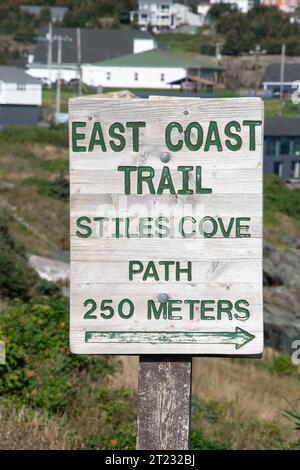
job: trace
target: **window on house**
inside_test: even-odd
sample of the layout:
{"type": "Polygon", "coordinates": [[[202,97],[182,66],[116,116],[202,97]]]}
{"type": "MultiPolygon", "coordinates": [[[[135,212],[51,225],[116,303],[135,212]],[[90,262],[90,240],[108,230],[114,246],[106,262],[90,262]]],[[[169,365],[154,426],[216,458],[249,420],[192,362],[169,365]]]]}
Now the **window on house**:
{"type": "Polygon", "coordinates": [[[106,72],[106,78],[107,80],[111,80],[111,72],[106,72]]]}
{"type": "Polygon", "coordinates": [[[274,138],[266,138],[265,143],[265,154],[268,155],[276,155],[276,139],[274,138]]]}
{"type": "Polygon", "coordinates": [[[300,139],[298,138],[297,137],[294,141],[294,154],[298,156],[299,154],[300,156],[300,139]]]}
{"type": "Polygon", "coordinates": [[[281,138],[280,141],[280,154],[283,155],[289,155],[290,153],[290,139],[286,138],[281,138]]]}
{"type": "Polygon", "coordinates": [[[137,72],[135,72],[134,75],[134,80],[137,81],[138,81],[139,77],[137,72]]]}
{"type": "Polygon", "coordinates": [[[275,162],[274,165],[274,174],[280,177],[282,177],[283,173],[283,162],[275,162]]]}
{"type": "Polygon", "coordinates": [[[163,73],[161,73],[160,78],[160,79],[163,83],[165,80],[165,74],[163,73]]]}
{"type": "Polygon", "coordinates": [[[26,90],[26,85],[24,84],[17,84],[17,89],[18,91],[22,91],[26,90]]]}
{"type": "Polygon", "coordinates": [[[294,179],[299,179],[300,177],[300,161],[293,161],[291,164],[291,177],[294,179]]]}

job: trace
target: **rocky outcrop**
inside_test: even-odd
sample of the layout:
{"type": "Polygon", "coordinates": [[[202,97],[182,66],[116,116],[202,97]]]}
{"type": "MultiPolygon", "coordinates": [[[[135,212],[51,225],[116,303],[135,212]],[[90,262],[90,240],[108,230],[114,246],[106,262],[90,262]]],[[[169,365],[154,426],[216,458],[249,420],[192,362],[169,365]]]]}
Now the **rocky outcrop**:
{"type": "MultiPolygon", "coordinates": [[[[295,248],[297,245],[293,239],[285,249],[280,250],[267,241],[264,246],[264,310],[265,338],[266,344],[280,350],[287,350],[289,347],[290,339],[300,335],[300,251],[295,248]]],[[[300,238],[298,241],[300,247],[300,238]]]]}
{"type": "Polygon", "coordinates": [[[29,263],[32,268],[38,273],[41,278],[50,281],[54,282],[63,281],[68,281],[70,277],[70,264],[68,263],[49,258],[39,256],[35,255],[29,255],[29,263]]]}

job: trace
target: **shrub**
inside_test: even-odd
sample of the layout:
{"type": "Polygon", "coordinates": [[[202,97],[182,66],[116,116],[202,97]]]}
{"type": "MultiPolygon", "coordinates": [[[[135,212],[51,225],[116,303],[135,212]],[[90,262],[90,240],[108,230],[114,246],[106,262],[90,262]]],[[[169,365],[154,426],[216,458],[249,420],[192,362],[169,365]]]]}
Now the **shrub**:
{"type": "Polygon", "coordinates": [[[91,381],[105,376],[114,372],[116,364],[108,357],[104,358],[86,356],[72,355],[68,348],[68,306],[65,299],[57,296],[31,300],[26,304],[19,301],[14,301],[2,311],[0,318],[0,327],[6,346],[6,364],[0,368],[0,395],[9,397],[34,407],[42,407],[51,412],[62,412],[68,403],[80,389],[80,384],[81,371],[91,381]]]}
{"type": "Polygon", "coordinates": [[[202,431],[198,429],[194,429],[191,433],[191,449],[194,450],[228,450],[228,448],[224,442],[216,440],[212,440],[205,437],[202,431]]]}
{"type": "Polygon", "coordinates": [[[38,193],[44,196],[51,197],[64,201],[68,201],[69,197],[69,181],[61,175],[53,180],[36,177],[32,177],[26,178],[23,182],[23,184],[28,185],[33,185],[37,187],[38,193]]]}
{"type": "Polygon", "coordinates": [[[283,213],[293,218],[300,223],[300,189],[296,188],[291,190],[285,185],[279,177],[275,176],[265,176],[264,181],[264,208],[265,214],[268,220],[274,219],[274,213],[279,212],[283,213]]]}
{"type": "Polygon", "coordinates": [[[290,357],[286,355],[280,354],[272,358],[269,364],[269,370],[273,373],[275,373],[279,375],[297,375],[299,371],[297,365],[293,364],[290,357]]]}
{"type": "Polygon", "coordinates": [[[0,214],[1,223],[0,224],[0,295],[3,297],[10,298],[19,297],[26,301],[30,296],[30,291],[32,287],[39,279],[38,275],[28,265],[23,247],[17,243],[11,235],[7,224],[9,223],[5,215],[0,214]]]}
{"type": "Polygon", "coordinates": [[[136,447],[136,436],[133,434],[121,431],[116,432],[101,434],[103,433],[90,434],[85,437],[83,443],[83,448],[91,450],[113,450],[111,449],[120,450],[134,450],[136,447]]]}

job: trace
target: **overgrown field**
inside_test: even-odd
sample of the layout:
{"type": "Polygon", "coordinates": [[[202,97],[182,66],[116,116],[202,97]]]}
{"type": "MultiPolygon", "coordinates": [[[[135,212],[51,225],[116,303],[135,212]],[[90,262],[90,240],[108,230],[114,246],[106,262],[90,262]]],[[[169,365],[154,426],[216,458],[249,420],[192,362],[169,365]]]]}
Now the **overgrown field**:
{"type": "MultiPolygon", "coordinates": [[[[134,449],[136,436],[137,376],[137,358],[125,358],[74,356],[68,352],[68,300],[61,295],[60,286],[40,279],[27,263],[27,255],[33,253],[61,259],[68,259],[69,214],[68,209],[68,157],[66,129],[14,129],[0,130],[0,338],[6,342],[7,365],[0,365],[0,449],[34,449],[134,449]]],[[[300,385],[300,368],[293,365],[288,357],[267,349],[262,360],[199,358],[194,361],[193,381],[192,432],[192,447],[196,449],[281,449],[300,448],[300,432],[295,430],[296,418],[284,416],[287,410],[299,409],[300,385]]],[[[267,238],[284,247],[283,236],[287,229],[296,236],[300,236],[300,189],[288,190],[276,177],[265,180],[265,214],[267,238]]]]}

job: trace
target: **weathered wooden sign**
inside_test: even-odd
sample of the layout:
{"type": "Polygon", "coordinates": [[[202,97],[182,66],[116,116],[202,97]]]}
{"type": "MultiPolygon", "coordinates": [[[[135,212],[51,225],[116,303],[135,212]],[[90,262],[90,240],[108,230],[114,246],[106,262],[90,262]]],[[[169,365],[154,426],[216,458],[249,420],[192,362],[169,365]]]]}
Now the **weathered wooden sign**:
{"type": "Polygon", "coordinates": [[[260,98],[210,99],[111,100],[90,97],[71,100],[70,107],[71,257],[71,350],[75,353],[120,354],[260,355],[263,347],[262,285],[262,176],[263,104],[260,98]]]}

